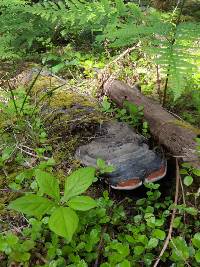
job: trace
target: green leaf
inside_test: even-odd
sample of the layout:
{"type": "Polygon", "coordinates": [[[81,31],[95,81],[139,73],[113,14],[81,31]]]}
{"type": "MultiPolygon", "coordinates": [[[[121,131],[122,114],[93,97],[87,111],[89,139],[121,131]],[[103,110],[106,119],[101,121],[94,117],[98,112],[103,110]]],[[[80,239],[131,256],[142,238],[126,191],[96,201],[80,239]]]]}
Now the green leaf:
{"type": "Polygon", "coordinates": [[[70,242],[74,233],[76,230],[78,226],[79,219],[77,215],[71,208],[67,207],[59,207],[53,212],[49,220],[49,228],[58,235],[64,237],[70,242]]]}
{"type": "Polygon", "coordinates": [[[23,249],[23,250],[28,252],[30,250],[33,248],[34,248],[35,242],[32,240],[26,240],[22,243],[23,249]]]}
{"type": "Polygon", "coordinates": [[[19,198],[13,201],[9,204],[8,208],[13,209],[19,212],[21,212],[28,215],[39,217],[50,211],[53,206],[54,208],[54,203],[51,201],[47,199],[40,196],[34,195],[28,195],[19,198]]]}
{"type": "Polygon", "coordinates": [[[103,159],[99,158],[97,160],[97,166],[100,170],[101,169],[106,167],[105,161],[103,159]]]}
{"type": "Polygon", "coordinates": [[[193,182],[193,177],[191,176],[186,176],[184,179],[184,183],[186,186],[190,186],[193,182]]]}
{"type": "Polygon", "coordinates": [[[14,151],[15,148],[11,147],[7,147],[3,150],[2,155],[3,156],[1,156],[3,161],[5,161],[9,159],[14,151]]]}
{"type": "Polygon", "coordinates": [[[131,267],[130,261],[129,261],[125,259],[123,262],[117,264],[116,267],[131,267]]]}
{"type": "Polygon", "coordinates": [[[159,229],[155,229],[152,233],[152,236],[160,240],[164,240],[166,236],[165,232],[159,229]]]}
{"type": "Polygon", "coordinates": [[[180,224],[182,217],[176,217],[173,222],[173,228],[178,228],[180,224]]]}
{"type": "Polygon", "coordinates": [[[56,65],[51,68],[53,73],[57,73],[65,67],[65,63],[60,63],[56,65]]]}
{"type": "Polygon", "coordinates": [[[135,246],[134,249],[134,254],[136,255],[140,255],[144,252],[145,248],[142,246],[135,246]]]}
{"type": "Polygon", "coordinates": [[[110,173],[116,170],[115,166],[111,165],[107,165],[105,161],[102,159],[98,158],[97,161],[97,166],[100,171],[102,174],[105,173],[110,173]]]}
{"type": "Polygon", "coordinates": [[[86,168],[81,168],[73,172],[70,176],[66,178],[65,186],[65,190],[63,200],[66,201],[67,201],[74,196],[80,195],[81,194],[85,192],[92,183],[94,179],[95,175],[95,168],[93,167],[84,167],[86,168]]]}
{"type": "Polygon", "coordinates": [[[6,241],[9,246],[12,246],[18,243],[19,241],[18,237],[12,233],[10,232],[6,235],[5,239],[6,237],[6,241]]]}
{"type": "Polygon", "coordinates": [[[192,170],[193,174],[195,174],[196,176],[200,176],[200,169],[194,169],[192,170]]]}
{"type": "Polygon", "coordinates": [[[200,250],[196,252],[195,255],[195,260],[198,262],[196,263],[200,263],[200,250]]]}
{"type": "Polygon", "coordinates": [[[192,239],[192,244],[199,249],[200,249],[200,233],[196,233],[192,239]]]}
{"type": "Polygon", "coordinates": [[[142,198],[136,201],[136,205],[141,206],[143,206],[145,203],[146,202],[146,198],[142,198]]]}
{"type": "Polygon", "coordinates": [[[158,239],[154,238],[150,238],[150,239],[146,247],[147,249],[151,249],[157,247],[158,243],[158,239]]]}
{"type": "Polygon", "coordinates": [[[35,174],[37,182],[39,186],[41,193],[44,194],[44,193],[53,198],[57,201],[61,200],[60,199],[60,192],[58,180],[52,175],[51,174],[41,170],[37,169],[36,171],[35,169],[35,174]]]}
{"type": "Polygon", "coordinates": [[[108,97],[106,96],[105,95],[101,104],[104,112],[106,112],[110,111],[111,107],[111,103],[108,101],[108,97]]]}
{"type": "Polygon", "coordinates": [[[170,247],[172,248],[172,254],[171,256],[172,260],[177,261],[184,261],[188,259],[189,257],[189,249],[187,245],[185,240],[181,237],[179,236],[177,237],[172,239],[170,243],[170,247]]]}
{"type": "Polygon", "coordinates": [[[72,198],[67,202],[68,206],[75,210],[77,210],[86,211],[91,209],[97,206],[96,201],[90,197],[88,196],[76,196],[72,198]]]}
{"type": "Polygon", "coordinates": [[[198,214],[198,210],[196,208],[192,207],[189,207],[184,209],[188,214],[195,216],[198,214]]]}
{"type": "Polygon", "coordinates": [[[124,107],[128,110],[131,115],[135,115],[138,111],[138,107],[136,105],[129,101],[124,101],[124,107]]]}

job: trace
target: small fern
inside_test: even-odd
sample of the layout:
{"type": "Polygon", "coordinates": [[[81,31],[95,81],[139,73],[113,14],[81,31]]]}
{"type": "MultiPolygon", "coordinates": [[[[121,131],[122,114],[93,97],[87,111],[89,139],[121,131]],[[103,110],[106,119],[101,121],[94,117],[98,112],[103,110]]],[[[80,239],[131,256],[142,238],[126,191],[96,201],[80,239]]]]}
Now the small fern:
{"type": "Polygon", "coordinates": [[[118,47],[131,46],[139,41],[141,42],[141,48],[150,55],[154,59],[155,63],[160,65],[162,72],[166,75],[168,83],[175,99],[179,98],[184,91],[186,83],[186,79],[189,74],[191,75],[197,70],[195,62],[200,53],[200,48],[196,45],[200,37],[200,24],[196,23],[183,22],[175,25],[173,21],[169,21],[169,19],[163,19],[162,14],[154,10],[153,10],[144,16],[142,12],[137,12],[137,20],[133,21],[129,16],[126,21],[111,28],[107,27],[104,33],[104,38],[110,39],[110,47],[118,47]]]}
{"type": "Polygon", "coordinates": [[[126,3],[122,0],[97,0],[91,1],[79,0],[41,1],[36,4],[31,4],[25,0],[1,0],[0,5],[1,14],[0,19],[1,28],[0,43],[0,59],[18,58],[30,51],[39,50],[55,40],[55,34],[62,37],[66,42],[72,39],[80,45],[83,36],[83,41],[89,41],[91,45],[95,43],[101,47],[104,40],[109,41],[111,47],[116,48],[130,46],[140,41],[140,48],[151,56],[155,63],[160,65],[162,72],[166,75],[168,83],[176,99],[181,96],[184,90],[186,78],[188,74],[193,74],[196,69],[195,62],[198,52],[197,42],[200,37],[199,29],[200,25],[194,22],[188,23],[189,22],[174,23],[177,15],[175,12],[171,14],[163,14],[153,9],[147,9],[143,12],[140,7],[133,3],[126,3]]]}

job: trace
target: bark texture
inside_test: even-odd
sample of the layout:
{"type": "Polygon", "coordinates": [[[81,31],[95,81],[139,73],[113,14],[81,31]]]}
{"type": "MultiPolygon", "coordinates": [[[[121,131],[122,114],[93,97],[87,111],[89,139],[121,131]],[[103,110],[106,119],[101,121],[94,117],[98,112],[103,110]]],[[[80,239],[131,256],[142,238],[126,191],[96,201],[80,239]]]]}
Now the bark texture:
{"type": "Polygon", "coordinates": [[[186,123],[179,120],[174,116],[168,112],[157,103],[153,100],[145,96],[136,88],[132,88],[123,82],[122,81],[114,80],[114,81],[105,83],[104,87],[104,91],[107,96],[113,101],[121,107],[122,107],[125,100],[127,100],[138,106],[144,106],[144,116],[150,127],[150,131],[153,136],[159,143],[165,147],[171,152],[173,156],[181,157],[184,161],[192,163],[192,165],[196,167],[200,167],[200,160],[196,151],[197,144],[196,143],[195,138],[200,134],[200,130],[186,123]]]}

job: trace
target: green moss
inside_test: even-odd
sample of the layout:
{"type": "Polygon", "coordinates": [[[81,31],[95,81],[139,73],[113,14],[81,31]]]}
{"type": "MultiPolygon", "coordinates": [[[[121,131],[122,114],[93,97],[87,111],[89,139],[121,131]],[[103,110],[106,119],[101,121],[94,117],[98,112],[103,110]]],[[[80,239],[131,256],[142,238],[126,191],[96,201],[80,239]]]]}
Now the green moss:
{"type": "Polygon", "coordinates": [[[196,128],[190,124],[184,121],[178,120],[173,120],[172,123],[187,129],[190,130],[197,135],[199,135],[200,133],[200,129],[196,128]]]}
{"type": "Polygon", "coordinates": [[[66,90],[60,90],[54,94],[51,98],[50,105],[50,107],[55,108],[63,107],[64,108],[71,108],[77,104],[82,106],[83,107],[97,107],[97,104],[90,97],[82,95],[79,94],[71,91],[72,92],[70,92],[66,90]]]}

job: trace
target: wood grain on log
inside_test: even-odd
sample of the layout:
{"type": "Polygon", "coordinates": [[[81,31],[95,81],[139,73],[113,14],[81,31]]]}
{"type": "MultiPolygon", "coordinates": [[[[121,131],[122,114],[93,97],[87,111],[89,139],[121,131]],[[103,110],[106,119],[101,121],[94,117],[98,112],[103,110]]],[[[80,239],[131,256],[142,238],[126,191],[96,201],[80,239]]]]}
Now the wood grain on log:
{"type": "Polygon", "coordinates": [[[136,88],[132,88],[123,82],[122,81],[114,80],[114,81],[105,83],[104,87],[104,91],[107,96],[118,105],[122,107],[125,100],[127,100],[138,106],[144,106],[144,116],[145,120],[149,123],[151,135],[156,139],[157,139],[160,144],[167,148],[168,151],[174,156],[182,157],[183,161],[190,162],[194,166],[200,167],[200,160],[196,151],[197,145],[195,139],[200,131],[192,126],[186,123],[181,122],[174,116],[168,112],[157,103],[153,100],[145,96],[136,88]]]}

